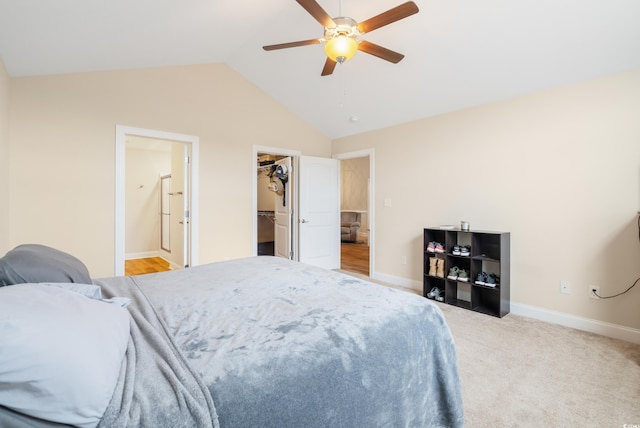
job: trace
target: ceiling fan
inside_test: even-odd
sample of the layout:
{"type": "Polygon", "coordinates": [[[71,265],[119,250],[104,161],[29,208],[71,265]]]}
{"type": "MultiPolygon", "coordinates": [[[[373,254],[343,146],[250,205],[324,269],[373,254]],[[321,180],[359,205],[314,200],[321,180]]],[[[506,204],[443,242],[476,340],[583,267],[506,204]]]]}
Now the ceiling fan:
{"type": "Polygon", "coordinates": [[[412,15],[420,11],[414,1],[409,1],[384,12],[360,23],[349,17],[330,17],[315,0],[295,0],[324,27],[324,38],[320,38],[294,42],[263,46],[264,50],[268,51],[317,44],[325,43],[325,50],[327,57],[321,76],[332,75],[337,63],[343,63],[349,59],[359,50],[396,64],[403,59],[404,55],[367,41],[361,40],[359,36],[412,15]]]}

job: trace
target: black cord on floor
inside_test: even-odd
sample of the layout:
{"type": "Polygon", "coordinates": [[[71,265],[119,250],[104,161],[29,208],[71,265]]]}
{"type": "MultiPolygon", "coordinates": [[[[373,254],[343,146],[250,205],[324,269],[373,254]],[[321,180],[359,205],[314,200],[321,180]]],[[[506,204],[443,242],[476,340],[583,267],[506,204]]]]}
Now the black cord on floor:
{"type": "MultiPolygon", "coordinates": [[[[640,280],[640,278],[639,278],[635,280],[635,281],[631,286],[624,291],[615,295],[609,296],[600,296],[597,292],[593,291],[591,292],[595,295],[600,299],[609,299],[617,297],[626,293],[632,289],[640,280]]],[[[638,237],[640,243],[640,213],[639,211],[638,220],[638,237]]]]}

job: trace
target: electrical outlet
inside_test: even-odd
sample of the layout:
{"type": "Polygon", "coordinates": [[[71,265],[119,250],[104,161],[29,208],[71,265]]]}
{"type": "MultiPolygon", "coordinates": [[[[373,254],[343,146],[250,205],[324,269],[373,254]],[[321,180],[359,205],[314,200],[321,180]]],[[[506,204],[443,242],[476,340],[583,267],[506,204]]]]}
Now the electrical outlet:
{"type": "Polygon", "coordinates": [[[401,259],[401,261],[402,265],[406,265],[407,263],[407,258],[406,256],[402,256],[401,259]]]}
{"type": "Polygon", "coordinates": [[[561,280],[560,283],[560,293],[563,294],[571,294],[571,282],[567,280],[561,280]]]}
{"type": "Polygon", "coordinates": [[[598,299],[601,297],[597,297],[600,295],[600,287],[596,285],[590,285],[589,288],[589,297],[594,299],[598,299]],[[595,294],[594,292],[595,290],[595,294]]]}

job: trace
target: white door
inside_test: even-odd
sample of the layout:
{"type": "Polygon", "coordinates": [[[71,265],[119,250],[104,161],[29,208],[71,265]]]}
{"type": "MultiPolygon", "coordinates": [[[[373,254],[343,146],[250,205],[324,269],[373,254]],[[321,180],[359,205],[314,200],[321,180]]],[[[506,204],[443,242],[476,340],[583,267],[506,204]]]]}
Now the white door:
{"type": "MultiPolygon", "coordinates": [[[[292,203],[292,190],[293,186],[291,182],[293,178],[291,158],[287,157],[280,160],[276,161],[276,165],[283,165],[288,170],[288,177],[283,186],[283,191],[275,194],[275,199],[274,212],[275,216],[274,231],[274,256],[291,259],[292,251],[291,239],[292,203]]],[[[279,186],[282,182],[273,176],[279,186]]]]}
{"type": "Polygon", "coordinates": [[[183,252],[183,265],[186,269],[191,266],[191,241],[192,237],[191,218],[191,190],[192,184],[191,179],[192,175],[191,168],[191,146],[188,144],[183,144],[184,148],[184,159],[183,182],[184,195],[183,200],[183,210],[184,214],[182,226],[183,252]]]}
{"type": "Polygon", "coordinates": [[[173,209],[171,220],[171,231],[172,243],[170,261],[173,268],[178,268],[189,267],[191,264],[190,243],[191,239],[190,208],[191,184],[190,161],[190,145],[179,142],[172,142],[172,181],[171,202],[173,209]]]}
{"type": "Polygon", "coordinates": [[[339,163],[337,159],[300,156],[299,165],[299,261],[329,269],[338,269],[340,265],[340,236],[339,163]]]}

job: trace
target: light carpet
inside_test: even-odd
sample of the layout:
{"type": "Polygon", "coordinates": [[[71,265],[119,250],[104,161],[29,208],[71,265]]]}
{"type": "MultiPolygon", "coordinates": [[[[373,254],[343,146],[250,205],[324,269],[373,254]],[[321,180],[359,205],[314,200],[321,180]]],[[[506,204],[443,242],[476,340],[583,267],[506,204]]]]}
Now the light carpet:
{"type": "Polygon", "coordinates": [[[640,345],[511,314],[500,319],[439,303],[451,330],[456,344],[462,387],[466,428],[500,427],[640,427],[640,345]]]}
{"type": "MultiPolygon", "coordinates": [[[[532,427],[597,427],[640,428],[640,345],[516,315],[510,314],[500,319],[441,303],[437,303],[442,310],[455,340],[462,388],[466,428],[532,427]]],[[[363,276],[344,271],[341,272],[385,285],[392,286],[363,276]]]]}

